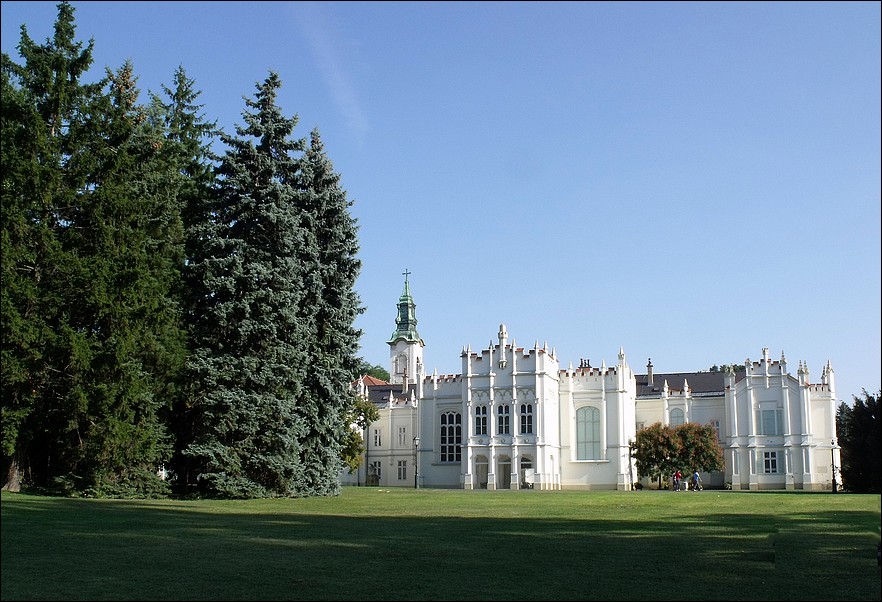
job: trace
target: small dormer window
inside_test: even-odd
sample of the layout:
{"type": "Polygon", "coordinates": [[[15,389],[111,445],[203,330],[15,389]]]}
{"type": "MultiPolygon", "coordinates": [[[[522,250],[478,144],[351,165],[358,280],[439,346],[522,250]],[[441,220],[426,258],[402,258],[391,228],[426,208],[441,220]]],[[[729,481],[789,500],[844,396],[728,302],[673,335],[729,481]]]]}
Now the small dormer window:
{"type": "Polygon", "coordinates": [[[500,359],[498,363],[499,368],[504,370],[507,364],[507,360],[503,359],[500,359]]]}

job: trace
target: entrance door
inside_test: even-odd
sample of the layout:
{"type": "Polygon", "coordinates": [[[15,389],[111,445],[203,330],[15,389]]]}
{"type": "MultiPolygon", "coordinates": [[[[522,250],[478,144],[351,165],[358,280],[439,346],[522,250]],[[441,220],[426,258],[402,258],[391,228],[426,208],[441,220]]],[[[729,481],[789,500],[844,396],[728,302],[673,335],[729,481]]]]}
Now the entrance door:
{"type": "Polygon", "coordinates": [[[487,489],[489,468],[489,463],[486,456],[476,456],[475,461],[475,471],[476,487],[480,489],[487,489]]]}
{"type": "Polygon", "coordinates": [[[511,489],[511,458],[508,456],[500,456],[497,467],[496,475],[497,489],[511,489]]]}

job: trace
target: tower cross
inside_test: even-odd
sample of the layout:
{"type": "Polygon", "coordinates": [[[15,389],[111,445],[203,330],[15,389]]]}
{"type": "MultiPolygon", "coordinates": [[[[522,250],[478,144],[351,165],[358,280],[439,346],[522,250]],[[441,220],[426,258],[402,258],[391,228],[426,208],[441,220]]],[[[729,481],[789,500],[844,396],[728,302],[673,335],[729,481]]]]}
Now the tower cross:
{"type": "Polygon", "coordinates": [[[404,273],[401,274],[405,275],[405,279],[407,282],[408,276],[413,272],[410,272],[407,268],[404,273]]]}

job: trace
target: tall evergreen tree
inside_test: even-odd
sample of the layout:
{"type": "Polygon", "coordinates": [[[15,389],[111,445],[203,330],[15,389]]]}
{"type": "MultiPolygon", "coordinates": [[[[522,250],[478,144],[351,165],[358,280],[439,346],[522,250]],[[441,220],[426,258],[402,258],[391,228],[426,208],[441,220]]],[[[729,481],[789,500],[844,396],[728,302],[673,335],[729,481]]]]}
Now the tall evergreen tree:
{"type": "Polygon", "coordinates": [[[853,396],[853,406],[841,403],[836,416],[838,441],[841,446],[841,476],[843,488],[855,493],[879,493],[882,488],[882,417],[880,417],[880,400],[882,400],[882,389],[873,395],[863,389],[861,397],[853,396]]]}
{"type": "Polygon", "coordinates": [[[291,154],[303,150],[305,141],[290,139],[298,118],[285,118],[275,101],[282,82],[274,72],[258,86],[254,99],[246,99],[245,125],[236,128],[237,136],[220,135],[228,149],[220,161],[217,195],[201,226],[203,250],[191,268],[201,290],[194,303],[193,355],[189,364],[197,390],[200,431],[187,452],[201,468],[200,485],[207,494],[235,497],[303,496],[303,470],[300,460],[300,442],[309,429],[297,407],[310,357],[307,352],[312,330],[298,310],[304,303],[304,266],[314,265],[318,252],[309,233],[309,218],[298,206],[296,183],[300,160],[291,154]]]}
{"type": "Polygon", "coordinates": [[[16,363],[3,380],[11,384],[9,402],[4,394],[4,407],[19,421],[15,446],[4,431],[4,455],[13,447],[21,465],[22,457],[32,483],[60,488],[64,492],[97,495],[149,495],[164,491],[156,476],[156,467],[168,455],[166,434],[158,416],[163,399],[157,394],[171,350],[180,346],[179,311],[169,294],[183,248],[173,164],[161,158],[163,131],[151,125],[138,101],[138,92],[130,63],[92,86],[78,83],[91,63],[92,42],[84,52],[74,40],[73,8],[61,2],[53,40],[37,47],[23,30],[19,48],[26,65],[10,67],[19,84],[15,99],[22,120],[11,132],[22,134],[10,149],[10,162],[27,168],[15,172],[9,188],[17,192],[7,198],[4,178],[4,208],[15,207],[17,224],[25,226],[15,256],[21,262],[3,268],[30,282],[3,306],[13,316],[31,312],[39,337],[21,329],[8,333],[16,363]]]}
{"type": "Polygon", "coordinates": [[[339,493],[339,479],[344,445],[348,444],[349,427],[348,418],[355,403],[351,383],[358,375],[360,359],[357,355],[360,332],[354,328],[354,321],[361,310],[360,301],[354,287],[359,272],[357,224],[350,212],[351,203],[340,185],[340,178],[326,154],[317,128],[311,132],[310,144],[303,159],[300,179],[302,206],[311,224],[310,233],[311,241],[318,249],[316,272],[307,276],[309,291],[303,311],[315,329],[309,368],[303,393],[298,408],[309,429],[301,443],[301,458],[307,492],[312,495],[329,495],[339,493]]]}
{"type": "MultiPolygon", "coordinates": [[[[203,247],[211,231],[205,227],[211,224],[211,217],[215,162],[217,158],[210,147],[220,133],[215,121],[208,121],[197,101],[201,93],[195,87],[195,81],[188,77],[183,67],[178,67],[174,74],[173,87],[162,86],[167,101],[157,94],[152,95],[152,107],[156,119],[161,120],[167,133],[164,148],[179,170],[180,185],[178,195],[185,235],[184,255],[179,260],[180,278],[175,288],[175,296],[181,304],[183,324],[189,329],[197,323],[194,317],[201,289],[198,275],[189,268],[201,261],[203,247]]],[[[180,349],[169,369],[163,393],[172,401],[166,414],[166,420],[173,432],[174,450],[170,463],[173,487],[183,494],[196,479],[196,472],[184,450],[195,439],[197,414],[195,409],[193,384],[187,379],[185,369],[187,349],[180,349]]]]}
{"type": "Polygon", "coordinates": [[[102,84],[85,85],[80,80],[92,63],[93,42],[85,48],[74,39],[73,7],[63,1],[58,6],[53,38],[38,46],[29,36],[23,25],[18,49],[25,62],[21,66],[3,53],[2,129],[3,276],[2,291],[3,355],[2,361],[3,457],[8,486],[15,489],[20,482],[45,485],[51,477],[64,473],[63,459],[67,451],[60,435],[69,428],[65,407],[70,401],[70,370],[75,363],[71,350],[79,334],[66,325],[66,289],[73,257],[63,249],[62,231],[69,225],[75,187],[85,184],[76,160],[82,146],[78,135],[102,84]]]}

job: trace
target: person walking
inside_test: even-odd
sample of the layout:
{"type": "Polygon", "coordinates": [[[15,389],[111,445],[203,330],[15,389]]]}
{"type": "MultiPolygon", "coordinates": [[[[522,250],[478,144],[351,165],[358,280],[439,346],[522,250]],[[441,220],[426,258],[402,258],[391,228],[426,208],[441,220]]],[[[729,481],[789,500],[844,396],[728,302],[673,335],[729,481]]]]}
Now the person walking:
{"type": "Polygon", "coordinates": [[[697,491],[701,489],[701,478],[699,473],[696,469],[692,476],[692,490],[697,491]]]}
{"type": "Polygon", "coordinates": [[[679,492],[681,488],[682,474],[680,470],[677,470],[674,475],[674,490],[679,492]]]}

